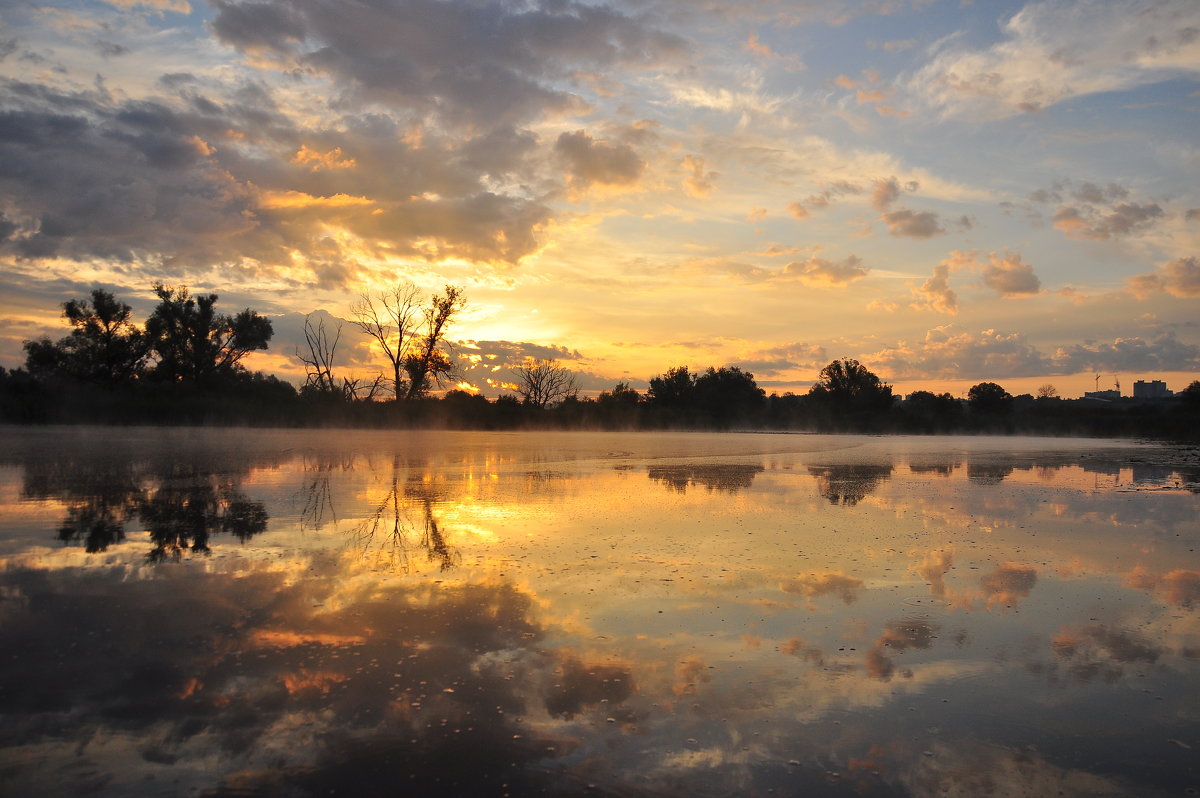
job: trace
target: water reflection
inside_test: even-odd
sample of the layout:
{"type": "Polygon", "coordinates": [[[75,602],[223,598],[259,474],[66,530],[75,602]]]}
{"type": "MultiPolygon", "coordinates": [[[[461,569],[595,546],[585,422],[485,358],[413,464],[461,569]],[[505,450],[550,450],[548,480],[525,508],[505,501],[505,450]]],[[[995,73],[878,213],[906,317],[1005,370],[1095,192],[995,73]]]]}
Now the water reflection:
{"type": "MultiPolygon", "coordinates": [[[[434,514],[435,504],[443,499],[448,486],[435,479],[431,479],[421,463],[404,463],[396,456],[386,467],[372,469],[384,486],[365,517],[354,527],[352,534],[355,545],[365,557],[375,556],[406,572],[412,570],[410,553],[417,547],[442,571],[451,569],[462,556],[448,545],[434,514]],[[409,519],[408,510],[414,506],[419,507],[422,519],[421,531],[417,534],[414,522],[409,519]]],[[[326,499],[332,515],[332,499],[326,499]]]]}
{"type": "Polygon", "coordinates": [[[1200,535],[1189,467],[1145,447],[990,440],[859,439],[810,436],[399,436],[307,433],[302,447],[287,433],[243,433],[83,446],[0,446],[0,649],[21,655],[0,658],[4,790],[13,794],[208,795],[426,794],[797,795],[1179,794],[1200,782],[1193,755],[1200,725],[1200,535]]]}
{"type": "Polygon", "coordinates": [[[268,514],[262,502],[249,500],[239,489],[239,483],[255,464],[250,460],[233,470],[216,471],[196,463],[155,458],[133,458],[120,451],[109,454],[58,461],[35,460],[26,468],[21,497],[39,501],[56,500],[66,506],[66,514],[56,534],[64,544],[81,544],[88,553],[99,553],[126,539],[126,526],[136,522],[146,531],[154,547],[146,554],[150,561],[179,560],[184,552],[209,553],[209,538],[214,534],[228,534],[243,542],[267,528],[268,514]]]}
{"type": "Polygon", "coordinates": [[[877,489],[881,483],[890,477],[894,469],[893,465],[851,464],[811,466],[807,469],[818,481],[820,493],[833,505],[853,506],[877,489]]]}
{"type": "Polygon", "coordinates": [[[733,493],[750,488],[756,476],[765,470],[762,465],[754,464],[677,464],[649,466],[646,471],[650,479],[661,482],[665,486],[674,491],[684,494],[688,487],[701,486],[710,492],[717,491],[733,493]]]}

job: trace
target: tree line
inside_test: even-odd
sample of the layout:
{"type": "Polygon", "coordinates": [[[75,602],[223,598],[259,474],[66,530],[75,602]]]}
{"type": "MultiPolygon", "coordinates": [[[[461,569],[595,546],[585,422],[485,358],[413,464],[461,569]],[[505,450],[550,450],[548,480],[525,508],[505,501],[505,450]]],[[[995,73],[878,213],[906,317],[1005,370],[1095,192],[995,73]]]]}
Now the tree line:
{"type": "Polygon", "coordinates": [[[463,289],[451,286],[423,300],[416,286],[402,283],[385,291],[365,294],[351,306],[350,323],[363,332],[388,365],[385,371],[364,379],[338,370],[341,323],[331,329],[310,314],[304,325],[304,347],[291,354],[306,371],[302,387],[245,368],[247,355],[267,349],[274,332],[271,320],[248,308],[232,315],[216,312],[217,294],[192,295],[186,288],[153,287],[158,303],[142,325],[135,324],[130,306],[102,289],[62,305],[62,314],[71,330],[56,342],[48,338],[25,342],[25,367],[0,371],[0,420],[9,422],[240,423],[271,425],[441,426],[462,428],[751,429],[935,433],[970,432],[1119,435],[1195,438],[1200,414],[1200,381],[1193,382],[1174,401],[1129,404],[1059,399],[1052,385],[1040,387],[1037,396],[1014,396],[994,381],[977,383],[962,401],[948,393],[917,391],[903,398],[859,361],[846,357],[829,362],[806,394],[766,394],[750,373],[735,366],[710,367],[697,373],[682,365],[651,378],[644,394],[622,381],[595,397],[581,397],[577,375],[557,361],[530,359],[512,368],[513,392],[492,400],[458,388],[435,394],[457,376],[448,333],[466,305],[463,289]]]}

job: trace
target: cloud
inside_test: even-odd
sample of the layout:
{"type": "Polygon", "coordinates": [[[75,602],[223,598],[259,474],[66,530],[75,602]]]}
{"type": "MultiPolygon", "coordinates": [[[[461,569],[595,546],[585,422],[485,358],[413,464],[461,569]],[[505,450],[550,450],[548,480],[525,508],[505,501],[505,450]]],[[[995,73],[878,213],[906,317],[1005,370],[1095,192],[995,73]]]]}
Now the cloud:
{"type": "Polygon", "coordinates": [[[923,341],[916,344],[902,342],[867,356],[870,361],[877,364],[884,373],[895,379],[927,378],[932,377],[997,379],[1050,373],[1053,369],[1052,361],[1029,343],[1022,334],[985,330],[977,334],[958,330],[953,324],[929,329],[923,341]]]}
{"type": "Polygon", "coordinates": [[[579,97],[553,84],[552,77],[582,71],[651,68],[685,57],[689,49],[684,39],[652,27],[613,8],[568,1],[542,5],[498,4],[483,5],[467,0],[420,0],[389,4],[363,4],[334,8],[316,0],[218,0],[212,28],[221,41],[250,54],[270,54],[282,69],[327,76],[340,87],[343,102],[358,104],[376,102],[436,118],[443,125],[489,128],[531,123],[549,114],[577,112],[585,107],[579,97]]]}
{"type": "Polygon", "coordinates": [[[862,192],[862,187],[847,181],[837,181],[827,185],[818,192],[801,201],[792,201],[787,207],[790,213],[798,219],[802,220],[808,218],[813,210],[824,209],[834,205],[840,197],[850,194],[858,194],[862,192]]]}
{"type": "Polygon", "coordinates": [[[735,361],[731,364],[759,376],[770,377],[798,369],[818,367],[825,364],[828,359],[826,350],[823,346],[801,342],[756,350],[749,353],[745,358],[735,361]]]}
{"type": "Polygon", "coordinates": [[[185,0],[102,0],[107,4],[117,8],[129,10],[141,7],[155,10],[160,12],[169,11],[180,14],[189,14],[193,11],[191,5],[185,0]]]}
{"type": "Polygon", "coordinates": [[[870,203],[881,215],[881,219],[888,226],[890,234],[898,237],[929,238],[946,233],[936,213],[925,211],[915,211],[904,208],[891,209],[904,191],[914,191],[919,187],[916,182],[909,182],[902,188],[895,176],[875,181],[870,203]]]}
{"type": "Polygon", "coordinates": [[[419,145],[399,138],[397,126],[383,117],[346,119],[342,130],[299,128],[277,109],[271,92],[253,83],[233,87],[223,96],[203,95],[192,81],[177,82],[179,97],[116,101],[93,91],[68,93],[12,81],[0,83],[5,135],[0,142],[0,166],[10,200],[5,219],[17,228],[0,241],[0,248],[27,259],[59,258],[162,262],[160,273],[167,275],[253,261],[261,276],[276,274],[299,280],[306,260],[351,262],[367,253],[428,258],[455,256],[490,262],[514,262],[540,247],[539,232],[552,214],[536,199],[484,188],[484,182],[518,169],[533,145],[531,136],[506,129],[454,142],[427,135],[419,145]],[[348,232],[350,236],[328,236],[330,229],[348,232]]]}
{"type": "Polygon", "coordinates": [[[902,190],[898,180],[893,176],[886,179],[878,179],[874,183],[871,199],[871,203],[874,208],[882,213],[887,211],[894,202],[901,196],[902,190]]]}
{"type": "Polygon", "coordinates": [[[1190,0],[1137,0],[1121,3],[1080,0],[1073,2],[1030,3],[1001,23],[1002,40],[986,49],[974,50],[957,44],[961,39],[954,37],[907,82],[910,90],[945,115],[988,119],[1038,111],[1073,98],[1098,93],[1129,89],[1178,76],[1194,76],[1200,69],[1200,6],[1190,0]]]}
{"type": "Polygon", "coordinates": [[[1193,256],[1174,260],[1160,266],[1153,272],[1132,277],[1127,280],[1129,290],[1142,300],[1151,293],[1162,291],[1181,298],[1200,297],[1200,259],[1193,256]]]}
{"type": "Polygon", "coordinates": [[[869,273],[869,269],[863,265],[860,258],[852,254],[840,261],[834,261],[814,256],[802,261],[795,261],[787,264],[783,270],[783,276],[797,278],[806,285],[824,287],[843,286],[864,277],[869,273]]]}
{"type": "Polygon", "coordinates": [[[925,211],[914,211],[905,209],[884,213],[881,217],[888,227],[891,234],[895,236],[918,238],[928,238],[943,234],[947,231],[941,224],[936,213],[925,211]]]}
{"type": "Polygon", "coordinates": [[[903,341],[862,358],[879,365],[880,369],[892,379],[904,379],[938,377],[969,379],[998,379],[1100,371],[1106,372],[1191,371],[1200,368],[1200,346],[1183,343],[1169,332],[1150,340],[1138,337],[1119,338],[1107,343],[1091,341],[1057,348],[1052,354],[1046,354],[1028,342],[1022,334],[985,330],[979,333],[965,332],[952,324],[929,329],[923,341],[913,344],[903,341]]]}
{"type": "Polygon", "coordinates": [[[1062,206],[1052,215],[1052,226],[1070,237],[1097,240],[1105,240],[1143,231],[1165,215],[1159,204],[1120,203],[1105,211],[1099,211],[1090,206],[1062,206]]]}
{"type": "Polygon", "coordinates": [[[334,373],[337,378],[355,376],[350,370],[363,369],[373,373],[379,370],[370,350],[371,339],[358,327],[348,320],[333,315],[320,308],[310,314],[295,312],[272,317],[273,333],[271,341],[271,350],[294,359],[297,370],[302,368],[296,353],[308,358],[310,354],[304,333],[306,319],[316,329],[323,325],[329,343],[333,344],[336,338],[332,365],[347,371],[334,373]]]}
{"type": "Polygon", "coordinates": [[[957,301],[957,294],[950,288],[949,279],[951,267],[948,262],[944,261],[935,267],[932,275],[917,289],[913,289],[913,293],[923,300],[917,307],[936,311],[941,313],[956,314],[958,310],[957,301]]]}
{"type": "Polygon", "coordinates": [[[1034,273],[1031,265],[1022,261],[1019,253],[1006,253],[1002,256],[994,252],[989,254],[988,264],[983,267],[982,276],[983,282],[989,287],[1006,297],[1029,295],[1038,293],[1040,289],[1040,280],[1034,273]]]}
{"type": "Polygon", "coordinates": [[[501,340],[466,340],[456,344],[461,355],[479,359],[480,363],[501,366],[520,365],[528,359],[567,360],[580,360],[583,356],[579,351],[563,346],[547,345],[501,340]]]}
{"type": "Polygon", "coordinates": [[[1053,356],[1054,369],[1059,373],[1075,373],[1089,371],[1117,372],[1190,371],[1200,368],[1200,347],[1184,343],[1175,338],[1174,333],[1165,333],[1150,341],[1139,337],[1116,339],[1110,343],[1088,342],[1058,349],[1053,356]]]}
{"type": "Polygon", "coordinates": [[[954,250],[936,266],[933,273],[921,287],[913,290],[913,294],[923,300],[912,307],[953,314],[957,312],[957,294],[950,288],[949,277],[953,272],[964,270],[980,272],[984,285],[1007,297],[1022,296],[1040,293],[1040,281],[1029,264],[1022,261],[1020,253],[1006,252],[1002,255],[996,252],[989,253],[986,261],[981,261],[977,251],[954,250]]]}
{"type": "Polygon", "coordinates": [[[689,154],[684,156],[682,164],[687,174],[683,184],[686,193],[696,198],[707,198],[715,186],[715,181],[719,175],[716,171],[707,171],[707,162],[704,157],[689,154]]]}
{"type": "MultiPolygon", "coordinates": [[[[1057,180],[1048,187],[1035,190],[1029,196],[1030,203],[1057,205],[1050,218],[1052,226],[1068,237],[1083,240],[1110,240],[1144,232],[1166,217],[1158,202],[1130,200],[1130,190],[1114,182],[1103,186],[1088,181],[1057,180]]],[[[1037,224],[1042,219],[1035,209],[1027,208],[1037,224]]]]}
{"type": "Polygon", "coordinates": [[[626,186],[636,183],[646,165],[630,145],[596,140],[581,129],[573,132],[560,134],[555,145],[555,150],[567,162],[571,185],[585,188],[592,185],[626,186]]]}
{"type": "Polygon", "coordinates": [[[804,64],[796,55],[789,55],[785,56],[775,51],[766,43],[761,41],[756,34],[751,33],[742,44],[743,49],[755,55],[758,60],[764,64],[781,63],[787,71],[798,71],[805,68],[804,64]]]}

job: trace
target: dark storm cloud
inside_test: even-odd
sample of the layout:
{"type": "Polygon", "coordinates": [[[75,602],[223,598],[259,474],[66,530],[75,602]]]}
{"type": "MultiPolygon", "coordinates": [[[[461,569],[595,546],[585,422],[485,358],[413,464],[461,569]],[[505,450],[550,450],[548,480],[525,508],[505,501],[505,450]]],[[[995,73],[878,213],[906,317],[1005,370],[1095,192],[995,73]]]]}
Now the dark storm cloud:
{"type": "Polygon", "coordinates": [[[542,3],[480,3],[467,0],[364,3],[334,6],[317,0],[248,2],[221,1],[212,27],[221,40],[246,52],[269,52],[298,68],[331,76],[343,88],[345,101],[370,100],[431,114],[448,123],[486,126],[526,122],[547,113],[583,108],[583,100],[552,85],[554,78],[580,68],[603,69],[621,66],[650,66],[686,53],[685,41],[610,8],[562,0],[542,3]]]}

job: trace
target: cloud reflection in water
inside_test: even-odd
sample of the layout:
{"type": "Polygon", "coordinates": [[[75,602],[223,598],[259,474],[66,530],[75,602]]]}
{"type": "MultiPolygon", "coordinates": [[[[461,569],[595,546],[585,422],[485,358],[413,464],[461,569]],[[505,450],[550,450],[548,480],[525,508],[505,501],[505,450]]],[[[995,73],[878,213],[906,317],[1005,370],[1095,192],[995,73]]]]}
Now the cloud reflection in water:
{"type": "Polygon", "coordinates": [[[1176,793],[1194,780],[1186,757],[1200,727],[1195,494],[1180,487],[1180,469],[1164,466],[1133,479],[1127,451],[1067,442],[1047,453],[1022,442],[820,439],[803,436],[567,436],[551,438],[447,434],[440,439],[309,433],[313,445],[295,450],[283,433],[240,434],[237,447],[217,441],[102,442],[94,447],[5,447],[5,494],[16,497],[0,539],[0,646],[21,656],[0,659],[6,789],[27,792],[316,794],[353,789],[356,793],[593,794],[997,794],[1054,788],[1068,794],[1176,793]],[[157,557],[159,528],[188,531],[177,557],[157,557]],[[123,529],[103,547],[86,542],[98,519],[123,529]]]}

